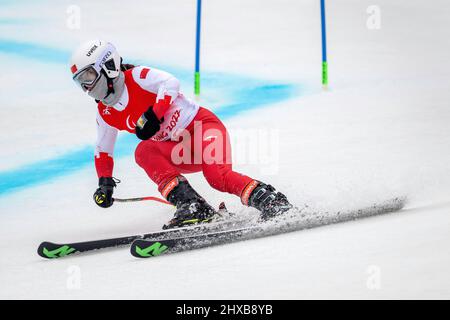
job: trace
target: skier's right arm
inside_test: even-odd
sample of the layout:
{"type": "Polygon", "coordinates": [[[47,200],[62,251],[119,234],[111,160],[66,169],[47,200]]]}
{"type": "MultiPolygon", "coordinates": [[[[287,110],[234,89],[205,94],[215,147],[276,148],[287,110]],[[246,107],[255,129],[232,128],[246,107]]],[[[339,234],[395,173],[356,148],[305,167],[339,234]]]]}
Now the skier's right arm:
{"type": "Polygon", "coordinates": [[[102,118],[98,112],[97,115],[97,141],[95,151],[95,165],[99,181],[99,186],[93,196],[95,203],[101,207],[105,208],[109,207],[113,204],[112,193],[113,195],[113,190],[116,185],[112,176],[114,164],[113,156],[114,146],[117,138],[118,130],[108,125],[102,118]]]}

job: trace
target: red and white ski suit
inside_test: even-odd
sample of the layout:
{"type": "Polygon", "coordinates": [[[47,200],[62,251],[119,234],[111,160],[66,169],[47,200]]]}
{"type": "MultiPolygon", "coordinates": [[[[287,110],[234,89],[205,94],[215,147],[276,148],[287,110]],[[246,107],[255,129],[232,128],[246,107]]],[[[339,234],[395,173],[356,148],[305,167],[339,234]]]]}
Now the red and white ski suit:
{"type": "Polygon", "coordinates": [[[134,134],[137,121],[146,110],[151,106],[158,119],[162,119],[161,128],[151,139],[140,142],[135,151],[135,158],[136,162],[158,186],[159,191],[166,197],[167,185],[176,177],[184,173],[202,172],[209,184],[217,190],[234,194],[240,197],[253,179],[232,170],[230,143],[226,129],[220,120],[210,111],[197,105],[182,94],[179,89],[179,81],[169,73],[153,68],[138,66],[124,72],[125,76],[125,88],[118,102],[113,106],[107,106],[99,102],[97,115],[98,133],[95,155],[95,166],[99,177],[111,177],[113,173],[113,152],[118,130],[125,130],[134,134]],[[208,153],[208,146],[218,140],[222,139],[222,149],[208,153]],[[180,138],[180,132],[189,132],[191,139],[180,138]],[[179,158],[186,155],[185,152],[191,152],[186,161],[180,163],[179,158]],[[180,142],[184,145],[182,151],[178,150],[180,142]],[[176,153],[179,157],[174,157],[176,153]]]}

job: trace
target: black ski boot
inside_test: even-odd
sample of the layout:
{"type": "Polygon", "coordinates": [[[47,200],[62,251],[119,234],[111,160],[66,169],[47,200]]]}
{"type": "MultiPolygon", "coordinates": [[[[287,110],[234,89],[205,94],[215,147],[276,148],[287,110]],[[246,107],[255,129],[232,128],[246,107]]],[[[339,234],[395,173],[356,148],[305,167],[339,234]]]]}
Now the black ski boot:
{"type": "Polygon", "coordinates": [[[163,229],[167,229],[192,225],[200,223],[206,223],[211,221],[217,213],[206,201],[203,197],[202,197],[193,189],[185,178],[180,176],[168,183],[174,185],[166,197],[168,201],[176,206],[176,211],[173,218],[167,224],[163,226],[163,229]]]}
{"type": "Polygon", "coordinates": [[[287,211],[293,208],[293,205],[289,203],[285,195],[279,192],[276,192],[274,187],[270,185],[267,185],[261,182],[254,180],[245,188],[241,198],[243,203],[249,206],[253,207],[257,209],[261,212],[261,219],[266,220],[282,214],[287,211]]]}

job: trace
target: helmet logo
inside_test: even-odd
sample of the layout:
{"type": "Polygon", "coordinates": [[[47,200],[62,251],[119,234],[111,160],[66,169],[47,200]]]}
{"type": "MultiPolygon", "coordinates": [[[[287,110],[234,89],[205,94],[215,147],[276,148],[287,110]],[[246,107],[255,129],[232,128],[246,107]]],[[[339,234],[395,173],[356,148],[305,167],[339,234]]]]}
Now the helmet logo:
{"type": "Polygon", "coordinates": [[[112,54],[111,50],[110,52],[109,50],[105,55],[101,61],[99,65],[101,66],[99,67],[102,67],[106,61],[112,54]]]}
{"type": "Polygon", "coordinates": [[[98,47],[97,45],[94,45],[88,52],[86,55],[86,56],[90,57],[91,55],[98,47]]]}

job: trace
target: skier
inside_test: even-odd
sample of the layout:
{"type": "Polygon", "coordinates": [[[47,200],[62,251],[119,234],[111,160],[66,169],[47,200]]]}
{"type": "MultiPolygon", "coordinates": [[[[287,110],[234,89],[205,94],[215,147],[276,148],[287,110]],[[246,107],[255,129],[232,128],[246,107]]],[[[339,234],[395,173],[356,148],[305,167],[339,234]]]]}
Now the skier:
{"type": "Polygon", "coordinates": [[[113,151],[118,131],[124,130],[136,135],[141,141],[135,151],[135,162],[142,167],[164,197],[176,207],[175,215],[163,228],[171,228],[212,221],[217,212],[191,186],[182,174],[201,171],[210,185],[217,190],[237,195],[243,204],[260,210],[262,219],[268,219],[292,208],[286,197],[269,185],[232,170],[230,145],[227,130],[219,119],[211,112],[185,97],[180,90],[179,81],[169,73],[145,66],[135,66],[122,63],[122,59],[113,45],[104,41],[96,40],[82,44],[74,53],[71,60],[71,71],[74,81],[98,103],[97,122],[97,140],[95,154],[95,165],[99,181],[99,186],[93,197],[96,204],[105,209],[113,204],[113,191],[117,181],[113,177],[113,151]]]}

